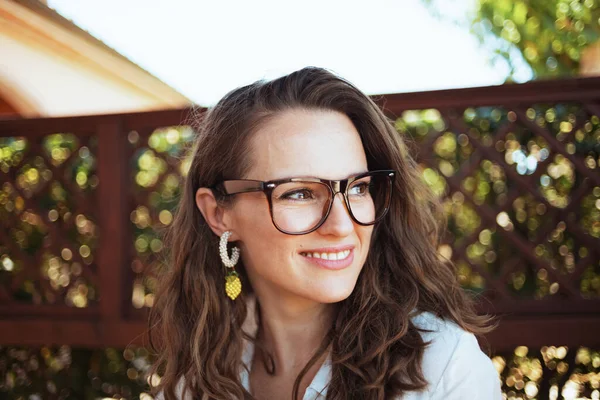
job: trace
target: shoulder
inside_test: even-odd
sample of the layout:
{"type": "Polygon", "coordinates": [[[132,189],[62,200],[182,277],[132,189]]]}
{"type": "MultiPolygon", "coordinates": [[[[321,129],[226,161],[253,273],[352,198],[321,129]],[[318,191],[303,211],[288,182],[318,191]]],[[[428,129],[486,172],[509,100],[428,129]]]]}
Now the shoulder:
{"type": "Polygon", "coordinates": [[[429,343],[424,352],[422,365],[424,376],[429,385],[425,393],[420,393],[421,396],[427,394],[427,397],[420,397],[416,394],[404,398],[408,400],[425,398],[432,399],[456,399],[473,398],[494,400],[501,399],[500,382],[498,374],[489,357],[482,352],[474,335],[464,330],[453,322],[441,319],[431,313],[425,312],[414,317],[412,321],[417,328],[424,330],[421,334],[425,342],[429,343]]]}

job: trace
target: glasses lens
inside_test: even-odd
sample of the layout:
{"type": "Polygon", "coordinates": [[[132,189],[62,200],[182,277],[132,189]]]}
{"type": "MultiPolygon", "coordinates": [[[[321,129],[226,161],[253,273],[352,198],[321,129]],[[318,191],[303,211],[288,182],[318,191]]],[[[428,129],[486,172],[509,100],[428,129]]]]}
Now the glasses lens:
{"type": "Polygon", "coordinates": [[[375,222],[381,218],[387,210],[391,191],[391,183],[388,174],[374,174],[372,175],[363,177],[351,183],[347,189],[347,196],[351,211],[355,219],[362,224],[370,224],[375,222]]]}
{"type": "Polygon", "coordinates": [[[292,233],[300,233],[310,230],[319,224],[323,216],[327,209],[331,196],[329,188],[325,184],[312,182],[289,182],[278,185],[273,191],[272,195],[273,221],[280,229],[292,233]]]}
{"type": "MultiPolygon", "coordinates": [[[[321,223],[329,207],[331,200],[331,191],[325,183],[301,181],[303,182],[289,182],[277,185],[272,194],[272,203],[273,221],[278,228],[288,233],[300,233],[312,230],[321,223]]],[[[379,220],[386,212],[389,204],[391,189],[391,180],[388,174],[373,174],[361,178],[348,185],[346,193],[352,214],[357,221],[362,224],[371,224],[379,220]]]]}

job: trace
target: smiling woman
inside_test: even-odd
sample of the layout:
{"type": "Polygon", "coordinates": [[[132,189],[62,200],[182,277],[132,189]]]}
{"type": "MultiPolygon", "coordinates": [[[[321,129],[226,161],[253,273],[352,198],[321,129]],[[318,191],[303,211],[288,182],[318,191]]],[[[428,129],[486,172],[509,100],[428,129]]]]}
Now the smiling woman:
{"type": "Polygon", "coordinates": [[[420,179],[418,167],[407,151],[404,142],[374,103],[351,84],[323,69],[306,68],[273,81],[256,83],[230,92],[202,120],[181,202],[168,236],[172,264],[162,281],[151,316],[153,344],[159,358],[153,370],[163,377],[155,392],[164,399],[419,399],[500,399],[500,382],[490,360],[481,352],[473,335],[487,331],[487,318],[475,315],[471,301],[460,288],[451,265],[438,260],[437,249],[440,232],[438,203],[420,179]]]}

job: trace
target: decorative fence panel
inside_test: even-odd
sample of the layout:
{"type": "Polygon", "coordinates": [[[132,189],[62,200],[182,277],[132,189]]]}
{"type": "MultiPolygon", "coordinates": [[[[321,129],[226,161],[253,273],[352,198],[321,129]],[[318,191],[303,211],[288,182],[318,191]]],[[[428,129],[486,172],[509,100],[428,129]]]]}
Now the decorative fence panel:
{"type": "Polygon", "coordinates": [[[192,136],[179,125],[188,115],[187,109],[147,113],[49,119],[4,121],[0,123],[0,217],[0,277],[2,284],[0,288],[0,343],[31,345],[65,344],[89,347],[120,346],[142,342],[146,330],[145,314],[137,309],[151,304],[153,283],[151,269],[155,262],[151,255],[159,252],[160,240],[151,232],[150,220],[167,222],[180,182],[173,173],[179,166],[174,153],[153,148],[164,141],[176,143],[192,136]],[[155,218],[156,207],[162,207],[166,210],[155,218]],[[175,140],[172,132],[183,132],[175,140]],[[169,190],[172,198],[163,198],[169,190]]]}
{"type": "Polygon", "coordinates": [[[600,168],[600,79],[575,79],[431,93],[383,95],[377,101],[395,121],[399,132],[410,135],[415,141],[415,151],[424,170],[424,178],[443,199],[448,218],[447,244],[439,252],[456,262],[463,286],[484,296],[481,309],[504,316],[500,328],[487,337],[495,349],[506,349],[527,343],[538,348],[553,342],[569,346],[600,341],[600,168]]]}
{"type": "MultiPolygon", "coordinates": [[[[543,398],[548,393],[591,393],[599,388],[600,374],[600,252],[600,78],[589,78],[481,88],[376,96],[375,100],[395,122],[400,135],[409,135],[425,180],[442,199],[448,218],[447,236],[439,254],[455,262],[463,286],[479,298],[481,311],[499,315],[499,328],[484,338],[505,383],[506,393],[517,398],[543,398]]],[[[95,348],[145,345],[146,311],[152,306],[157,270],[162,268],[163,247],[160,231],[170,224],[187,168],[186,150],[193,139],[193,132],[185,123],[192,115],[189,110],[83,117],[0,121],[0,346],[66,346],[95,348]]],[[[138,378],[138,371],[129,367],[127,374],[138,378]]],[[[26,353],[11,350],[15,360],[26,353]]],[[[202,110],[197,110],[192,117],[201,118],[202,110]]],[[[128,395],[115,390],[103,393],[128,395]]]]}

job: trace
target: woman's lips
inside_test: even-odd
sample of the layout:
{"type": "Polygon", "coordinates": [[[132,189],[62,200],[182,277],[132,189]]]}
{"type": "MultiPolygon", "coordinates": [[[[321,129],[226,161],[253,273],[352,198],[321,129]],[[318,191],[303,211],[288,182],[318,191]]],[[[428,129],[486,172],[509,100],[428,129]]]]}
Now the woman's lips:
{"type": "Polygon", "coordinates": [[[339,270],[347,267],[352,264],[354,257],[354,248],[350,247],[343,248],[319,249],[320,250],[301,252],[300,254],[309,262],[323,268],[334,270],[339,270]]]}

